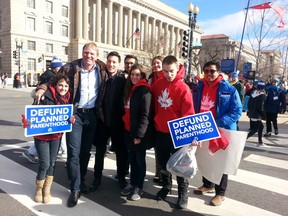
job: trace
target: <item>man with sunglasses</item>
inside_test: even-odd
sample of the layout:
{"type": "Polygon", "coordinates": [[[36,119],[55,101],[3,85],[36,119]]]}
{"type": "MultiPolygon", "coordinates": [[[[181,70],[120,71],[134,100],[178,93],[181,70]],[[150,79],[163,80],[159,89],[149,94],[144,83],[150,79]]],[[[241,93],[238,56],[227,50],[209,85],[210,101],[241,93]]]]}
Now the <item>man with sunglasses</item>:
{"type": "MultiPolygon", "coordinates": [[[[203,79],[199,80],[197,87],[193,93],[193,97],[195,112],[198,113],[209,111],[211,111],[218,127],[224,128],[230,130],[236,130],[237,126],[236,122],[240,119],[242,112],[242,104],[239,95],[236,90],[229,82],[225,80],[220,72],[220,66],[218,62],[210,61],[205,63],[203,67],[204,77],[203,79]]],[[[221,205],[225,198],[225,192],[227,187],[228,179],[228,174],[223,174],[220,184],[216,185],[208,180],[204,176],[202,179],[204,185],[193,191],[198,195],[202,195],[208,193],[212,193],[216,192],[216,195],[210,200],[210,205],[215,206],[221,205]]]]}

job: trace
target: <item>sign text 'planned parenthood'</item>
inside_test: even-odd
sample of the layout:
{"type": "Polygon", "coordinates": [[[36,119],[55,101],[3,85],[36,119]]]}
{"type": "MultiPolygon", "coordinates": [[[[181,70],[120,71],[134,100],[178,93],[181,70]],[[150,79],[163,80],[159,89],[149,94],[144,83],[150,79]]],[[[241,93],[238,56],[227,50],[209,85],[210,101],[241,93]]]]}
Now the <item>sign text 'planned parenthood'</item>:
{"type": "Polygon", "coordinates": [[[220,137],[220,135],[216,124],[211,112],[209,111],[210,112],[206,112],[192,115],[169,121],[168,124],[170,132],[174,145],[175,149],[189,144],[195,139],[199,141],[203,141],[211,139],[220,137]]]}
{"type": "Polygon", "coordinates": [[[49,134],[61,132],[67,132],[72,130],[72,125],[69,120],[73,113],[73,105],[39,105],[25,106],[25,114],[26,118],[29,122],[29,126],[25,130],[25,136],[31,136],[49,134]]]}

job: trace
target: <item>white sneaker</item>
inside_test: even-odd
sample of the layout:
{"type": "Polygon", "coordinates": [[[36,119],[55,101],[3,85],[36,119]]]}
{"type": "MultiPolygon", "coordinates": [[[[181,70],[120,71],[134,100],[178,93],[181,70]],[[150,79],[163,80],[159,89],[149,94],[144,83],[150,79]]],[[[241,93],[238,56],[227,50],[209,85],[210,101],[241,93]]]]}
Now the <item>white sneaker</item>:
{"type": "Polygon", "coordinates": [[[131,198],[131,200],[135,201],[140,200],[143,193],[143,191],[141,189],[137,188],[135,188],[133,194],[131,198]]]}
{"type": "Polygon", "coordinates": [[[35,156],[31,154],[27,151],[27,150],[23,152],[22,155],[24,157],[30,162],[34,164],[36,164],[38,161],[35,156]]]}

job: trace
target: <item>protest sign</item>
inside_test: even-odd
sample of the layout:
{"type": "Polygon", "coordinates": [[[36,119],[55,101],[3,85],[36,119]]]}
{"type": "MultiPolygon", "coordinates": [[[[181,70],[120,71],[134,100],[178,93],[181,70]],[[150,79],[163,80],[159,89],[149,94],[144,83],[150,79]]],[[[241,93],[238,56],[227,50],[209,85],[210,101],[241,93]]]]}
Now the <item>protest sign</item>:
{"type": "Polygon", "coordinates": [[[178,148],[187,145],[191,144],[194,139],[196,139],[199,141],[211,140],[210,139],[221,137],[214,119],[212,114],[209,110],[209,112],[205,112],[184,117],[169,121],[168,124],[169,129],[172,139],[174,146],[174,148],[178,148]]]}
{"type": "Polygon", "coordinates": [[[72,130],[72,125],[68,119],[73,115],[73,105],[68,105],[30,105],[25,107],[25,117],[29,123],[27,129],[26,127],[24,133],[26,137],[38,135],[42,135],[63,132],[68,132],[72,130]]]}

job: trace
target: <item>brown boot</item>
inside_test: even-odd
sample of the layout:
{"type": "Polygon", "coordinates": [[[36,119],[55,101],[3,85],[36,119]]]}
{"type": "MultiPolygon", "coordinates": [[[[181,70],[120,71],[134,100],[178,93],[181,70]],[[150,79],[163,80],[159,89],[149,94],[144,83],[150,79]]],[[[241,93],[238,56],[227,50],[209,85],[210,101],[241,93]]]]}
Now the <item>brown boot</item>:
{"type": "Polygon", "coordinates": [[[44,183],[44,180],[37,180],[36,178],[36,190],[34,198],[35,202],[40,203],[42,203],[43,199],[42,191],[44,183]]]}
{"type": "Polygon", "coordinates": [[[52,176],[46,176],[43,189],[43,202],[46,203],[50,202],[51,198],[51,194],[50,193],[51,187],[53,180],[54,177],[52,176]]]}

